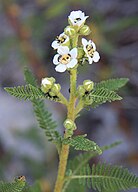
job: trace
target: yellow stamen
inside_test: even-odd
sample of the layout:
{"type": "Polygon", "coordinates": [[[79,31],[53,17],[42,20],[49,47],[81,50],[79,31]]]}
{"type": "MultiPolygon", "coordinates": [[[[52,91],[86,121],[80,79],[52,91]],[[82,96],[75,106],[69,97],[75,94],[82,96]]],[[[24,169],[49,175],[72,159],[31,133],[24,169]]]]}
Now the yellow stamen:
{"type": "Polygon", "coordinates": [[[57,38],[56,38],[58,42],[59,43],[64,43],[66,40],[66,36],[64,35],[59,37],[58,35],[57,38]]]}
{"type": "Polygon", "coordinates": [[[93,57],[95,51],[92,45],[87,45],[86,48],[88,53],[90,57],[93,57]]]}
{"type": "Polygon", "coordinates": [[[64,54],[66,55],[62,55],[59,60],[60,63],[64,64],[68,64],[70,62],[71,58],[72,57],[68,54],[64,54]]]}

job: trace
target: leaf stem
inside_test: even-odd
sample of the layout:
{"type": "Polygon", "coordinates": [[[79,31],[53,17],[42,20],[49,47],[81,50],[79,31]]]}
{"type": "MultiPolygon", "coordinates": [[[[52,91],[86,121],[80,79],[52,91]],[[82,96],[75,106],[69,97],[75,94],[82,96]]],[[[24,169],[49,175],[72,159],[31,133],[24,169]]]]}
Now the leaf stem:
{"type": "Polygon", "coordinates": [[[61,92],[59,92],[57,96],[61,99],[60,103],[65,104],[63,105],[68,106],[68,101],[67,100],[61,92]]]}

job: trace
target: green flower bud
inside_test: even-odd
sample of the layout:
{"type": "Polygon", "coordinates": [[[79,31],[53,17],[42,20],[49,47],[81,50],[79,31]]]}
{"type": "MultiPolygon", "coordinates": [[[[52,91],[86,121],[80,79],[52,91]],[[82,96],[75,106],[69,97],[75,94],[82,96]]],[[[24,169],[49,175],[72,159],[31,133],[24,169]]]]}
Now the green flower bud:
{"type": "Polygon", "coordinates": [[[86,105],[90,105],[94,102],[93,101],[92,97],[88,97],[90,96],[86,97],[85,96],[84,103],[86,105]]]}
{"type": "Polygon", "coordinates": [[[68,119],[67,118],[64,122],[64,127],[69,130],[75,130],[76,129],[76,125],[72,120],[68,119]]]}
{"type": "Polygon", "coordinates": [[[50,91],[49,90],[49,95],[52,97],[56,96],[56,94],[54,92],[50,91]]]}
{"type": "Polygon", "coordinates": [[[73,26],[67,26],[64,30],[65,34],[69,36],[74,36],[76,33],[76,31],[73,26]]]}
{"type": "Polygon", "coordinates": [[[79,96],[79,97],[83,97],[85,95],[85,91],[86,91],[82,85],[80,85],[77,90],[77,92],[79,96]]]}
{"type": "Polygon", "coordinates": [[[51,93],[52,92],[56,95],[60,92],[61,88],[60,84],[54,84],[51,89],[51,93]]]}
{"type": "Polygon", "coordinates": [[[46,93],[50,90],[53,85],[55,81],[56,80],[52,77],[50,78],[43,78],[41,82],[41,90],[45,93],[46,93]]]}
{"type": "Polygon", "coordinates": [[[69,138],[70,137],[73,135],[73,130],[69,130],[71,129],[67,130],[67,134],[69,138]]]}
{"type": "Polygon", "coordinates": [[[90,26],[84,25],[79,31],[80,35],[89,35],[91,31],[89,27],[90,26]]]}
{"type": "Polygon", "coordinates": [[[90,80],[84,80],[83,84],[83,88],[84,87],[87,92],[88,90],[88,92],[92,90],[94,86],[94,82],[90,80]]]}

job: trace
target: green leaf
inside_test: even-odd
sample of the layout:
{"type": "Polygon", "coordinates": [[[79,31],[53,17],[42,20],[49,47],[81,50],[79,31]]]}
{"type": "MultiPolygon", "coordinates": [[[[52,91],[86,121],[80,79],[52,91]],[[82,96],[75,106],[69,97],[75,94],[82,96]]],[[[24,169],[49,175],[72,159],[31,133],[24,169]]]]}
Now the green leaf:
{"type": "Polygon", "coordinates": [[[92,106],[94,108],[101,104],[102,104],[108,101],[109,102],[113,101],[120,100],[123,98],[119,96],[116,92],[108,90],[109,89],[100,88],[95,90],[94,90],[86,97],[90,96],[88,97],[92,97],[93,101],[92,106]]]}
{"type": "Polygon", "coordinates": [[[12,87],[6,87],[5,89],[9,94],[18,98],[21,99],[27,100],[27,99],[29,100],[41,98],[44,98],[44,95],[41,91],[41,90],[29,84],[29,85],[22,86],[12,87]]]}
{"type": "Polygon", "coordinates": [[[85,186],[79,185],[77,180],[73,180],[71,181],[69,186],[66,187],[68,188],[63,187],[62,192],[84,192],[88,190],[86,190],[87,186],[85,186]]]}
{"type": "Polygon", "coordinates": [[[91,169],[88,163],[86,166],[82,167],[79,174],[77,175],[71,175],[66,178],[66,180],[79,179],[80,184],[85,185],[87,185],[90,189],[92,185],[92,187],[94,190],[98,190],[100,192],[110,191],[111,192],[116,192],[120,190],[127,190],[131,188],[138,188],[138,177],[128,171],[128,169],[123,169],[123,168],[118,166],[114,166],[103,164],[101,164],[93,165],[91,169]]]}
{"type": "MultiPolygon", "coordinates": [[[[52,119],[52,115],[46,107],[44,101],[40,99],[33,99],[31,101],[33,105],[35,114],[40,127],[45,130],[46,135],[49,141],[51,141],[56,144],[56,145],[59,150],[61,143],[61,135],[56,131],[57,123],[52,119]]],[[[32,85],[38,86],[37,85],[37,84],[34,76],[31,71],[27,68],[25,68],[24,74],[26,82],[32,85]]]]}
{"type": "MultiPolygon", "coordinates": [[[[97,156],[98,154],[98,153],[91,151],[93,152],[89,151],[88,152],[82,153],[76,156],[74,159],[70,160],[69,161],[67,167],[67,174],[65,175],[68,175],[68,173],[71,173],[71,177],[72,176],[78,173],[79,173],[80,169],[87,164],[89,160],[93,157],[97,156]]],[[[79,185],[78,185],[77,181],[75,182],[72,180],[67,180],[63,188],[62,192],[68,192],[70,188],[71,188],[74,183],[75,186],[75,184],[79,187],[81,186],[79,185]]],[[[102,149],[102,151],[108,150],[117,146],[122,143],[119,141],[117,141],[109,145],[104,146],[100,149],[102,149]]]]}
{"type": "Polygon", "coordinates": [[[119,78],[115,79],[111,79],[102,81],[98,83],[95,83],[94,88],[97,89],[101,89],[102,88],[107,89],[111,91],[116,91],[120,88],[124,86],[129,80],[128,78],[119,78]]]}
{"type": "Polygon", "coordinates": [[[25,186],[26,182],[23,180],[21,180],[17,179],[17,180],[11,183],[7,183],[2,181],[0,181],[0,192],[22,192],[22,191],[25,186]]]}
{"type": "Polygon", "coordinates": [[[60,100],[56,97],[52,97],[48,94],[44,94],[41,90],[42,89],[33,86],[29,84],[28,85],[22,86],[12,87],[8,87],[4,88],[9,94],[18,98],[19,99],[29,100],[38,99],[47,99],[57,101],[58,101],[60,100]]]}
{"type": "Polygon", "coordinates": [[[78,150],[89,151],[93,151],[99,153],[97,154],[101,154],[102,152],[99,146],[94,142],[90,140],[85,138],[86,135],[80,135],[82,136],[77,136],[72,138],[64,139],[63,143],[65,144],[69,144],[71,146],[75,149],[78,150]]]}
{"type": "MultiPolygon", "coordinates": [[[[93,157],[97,156],[98,154],[97,152],[91,151],[87,151],[89,152],[81,153],[74,158],[73,160],[69,160],[67,167],[67,171],[66,174],[68,177],[71,173],[71,176],[76,175],[78,172],[79,174],[79,172],[81,168],[82,167],[93,157]]],[[[81,188],[81,185],[79,185],[77,179],[76,181],[72,180],[67,180],[64,185],[62,192],[69,192],[69,190],[71,191],[73,185],[76,185],[76,187],[81,188]]],[[[75,190],[78,191],[80,190],[75,190]]]]}
{"type": "Polygon", "coordinates": [[[37,83],[36,79],[31,71],[26,67],[24,69],[24,76],[26,83],[31,85],[35,87],[39,86],[37,84],[37,83]]]}
{"type": "Polygon", "coordinates": [[[121,142],[123,141],[117,141],[113,143],[112,144],[101,147],[102,151],[108,150],[117,146],[123,143],[121,142]]]}
{"type": "Polygon", "coordinates": [[[52,120],[52,114],[47,110],[45,104],[44,106],[44,102],[40,100],[32,100],[33,108],[34,106],[34,111],[38,121],[40,127],[45,130],[46,135],[48,138],[48,140],[54,142],[54,143],[60,140],[61,140],[61,136],[60,135],[56,130],[57,125],[55,121],[52,120]]]}

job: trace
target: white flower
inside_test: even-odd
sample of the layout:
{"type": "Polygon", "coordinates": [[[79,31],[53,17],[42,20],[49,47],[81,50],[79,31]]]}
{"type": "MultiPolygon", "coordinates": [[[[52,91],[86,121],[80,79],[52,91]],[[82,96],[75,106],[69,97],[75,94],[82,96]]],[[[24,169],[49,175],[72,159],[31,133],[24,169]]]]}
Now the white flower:
{"type": "Polygon", "coordinates": [[[74,48],[70,51],[68,47],[66,46],[60,46],[57,51],[59,53],[55,55],[53,59],[53,63],[56,65],[57,65],[55,69],[57,72],[63,72],[67,69],[75,67],[76,64],[77,66],[77,62],[78,62],[76,58],[77,58],[77,48],[74,48]]]}
{"type": "Polygon", "coordinates": [[[51,46],[55,49],[58,49],[58,47],[67,43],[68,41],[69,43],[69,38],[64,32],[62,33],[58,36],[57,36],[56,40],[52,42],[51,46]]]}
{"type": "Polygon", "coordinates": [[[100,58],[100,56],[98,52],[96,51],[96,47],[95,43],[91,40],[88,41],[84,38],[82,38],[82,42],[84,51],[85,51],[86,55],[88,58],[89,64],[92,64],[93,60],[94,62],[98,62],[100,58]]]}
{"type": "Polygon", "coordinates": [[[85,20],[90,16],[85,16],[84,12],[83,12],[79,10],[77,11],[72,11],[69,16],[68,15],[69,20],[73,26],[76,25],[80,27],[83,23],[84,25],[85,20]]]}
{"type": "Polygon", "coordinates": [[[47,85],[51,85],[51,81],[47,78],[43,78],[41,82],[41,86],[42,84],[45,88],[47,85]]]}
{"type": "Polygon", "coordinates": [[[53,85],[55,81],[56,80],[52,77],[49,78],[45,77],[47,78],[42,78],[41,85],[41,90],[45,93],[46,93],[50,90],[53,85]]]}

